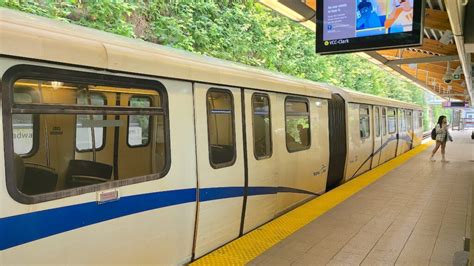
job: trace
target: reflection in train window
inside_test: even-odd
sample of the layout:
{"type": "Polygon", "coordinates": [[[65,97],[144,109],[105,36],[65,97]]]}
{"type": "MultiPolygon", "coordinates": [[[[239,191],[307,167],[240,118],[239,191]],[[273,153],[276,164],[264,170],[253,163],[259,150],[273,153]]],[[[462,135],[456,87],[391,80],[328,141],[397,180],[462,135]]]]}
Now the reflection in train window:
{"type": "Polygon", "coordinates": [[[387,120],[386,109],[384,106],[382,109],[382,133],[384,137],[387,133],[387,120]]]}
{"type": "Polygon", "coordinates": [[[210,165],[214,168],[220,168],[232,165],[235,161],[236,156],[235,147],[234,116],[233,98],[231,92],[227,90],[215,89],[210,89],[207,94],[208,129],[209,139],[210,165]]]}
{"type": "MultiPolygon", "coordinates": [[[[129,118],[127,143],[132,147],[147,146],[149,143],[150,115],[130,115],[129,118]]],[[[147,97],[137,96],[130,97],[129,106],[134,107],[151,107],[151,99],[147,97]]]]}
{"type": "Polygon", "coordinates": [[[388,130],[389,134],[392,134],[396,132],[396,110],[393,108],[389,108],[388,111],[388,130]]]}
{"type": "Polygon", "coordinates": [[[407,110],[405,113],[406,117],[406,123],[407,131],[411,131],[412,129],[412,122],[413,124],[412,116],[412,112],[407,110]]]}
{"type": "Polygon", "coordinates": [[[379,137],[380,135],[380,120],[379,107],[375,107],[374,119],[375,121],[375,127],[376,137],[379,137]]]}
{"type": "Polygon", "coordinates": [[[254,152],[255,158],[260,159],[269,158],[272,154],[272,147],[271,124],[270,101],[268,95],[264,94],[254,94],[252,97],[253,126],[254,152]]]}
{"type": "MultiPolygon", "coordinates": [[[[80,152],[96,150],[103,148],[106,128],[99,126],[94,126],[97,125],[103,124],[103,120],[106,120],[106,116],[102,115],[92,115],[83,114],[77,115],[76,128],[76,149],[80,152]]],[[[77,97],[77,101],[78,105],[83,105],[106,106],[106,100],[104,96],[100,94],[95,93],[91,93],[87,94],[83,89],[77,97]]]]}
{"type": "Polygon", "coordinates": [[[369,137],[370,135],[370,122],[369,111],[369,107],[365,106],[360,106],[359,109],[359,125],[360,135],[361,139],[365,139],[369,137]]]}
{"type": "Polygon", "coordinates": [[[287,97],[285,104],[286,128],[286,142],[287,148],[289,152],[293,152],[308,149],[311,143],[310,134],[310,117],[308,101],[304,98],[287,97]]]}
{"type": "Polygon", "coordinates": [[[21,144],[12,137],[14,144],[14,163],[13,170],[18,190],[27,195],[36,195],[80,187],[81,189],[62,193],[51,194],[41,200],[58,198],[121,185],[155,179],[162,177],[166,167],[167,155],[165,135],[165,110],[161,103],[160,84],[153,84],[160,88],[152,89],[144,89],[132,87],[114,87],[102,85],[41,80],[21,79],[15,82],[13,87],[12,124],[13,130],[12,135],[21,133],[18,128],[23,125],[28,133],[39,138],[37,150],[31,157],[20,156],[32,148],[31,139],[21,144]],[[131,122],[146,118],[140,126],[144,129],[139,138],[141,143],[151,143],[147,149],[133,150],[127,144],[127,121],[130,117],[131,122]],[[32,100],[22,93],[26,87],[35,94],[41,100],[32,100]],[[37,116],[38,126],[30,126],[37,116]],[[98,186],[109,182],[116,182],[110,185],[98,186]],[[128,182],[121,181],[134,178],[128,182]],[[141,97],[134,98],[134,94],[141,97]],[[81,188],[92,186],[86,189],[81,188]]]}
{"type": "Polygon", "coordinates": [[[406,123],[405,110],[399,110],[400,127],[400,132],[402,132],[406,131],[406,123]]]}
{"type": "Polygon", "coordinates": [[[416,128],[418,129],[423,127],[423,112],[421,111],[416,112],[418,113],[418,124],[416,128]]]}
{"type": "MultiPolygon", "coordinates": [[[[13,141],[14,149],[16,153],[20,155],[25,156],[33,152],[34,138],[33,126],[34,122],[33,118],[33,114],[14,114],[12,117],[13,141]]],[[[22,103],[32,103],[33,99],[30,93],[24,92],[16,92],[13,96],[15,102],[22,103]]]]}

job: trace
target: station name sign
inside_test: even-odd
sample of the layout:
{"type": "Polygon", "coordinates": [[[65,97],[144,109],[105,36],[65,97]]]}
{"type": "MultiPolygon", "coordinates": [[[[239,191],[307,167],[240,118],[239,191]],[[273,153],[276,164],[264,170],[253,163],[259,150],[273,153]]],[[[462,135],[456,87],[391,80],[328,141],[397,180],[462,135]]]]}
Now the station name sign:
{"type": "Polygon", "coordinates": [[[373,50],[390,49],[404,47],[421,46],[423,38],[424,0],[317,0],[316,52],[320,54],[332,54],[373,50]]]}

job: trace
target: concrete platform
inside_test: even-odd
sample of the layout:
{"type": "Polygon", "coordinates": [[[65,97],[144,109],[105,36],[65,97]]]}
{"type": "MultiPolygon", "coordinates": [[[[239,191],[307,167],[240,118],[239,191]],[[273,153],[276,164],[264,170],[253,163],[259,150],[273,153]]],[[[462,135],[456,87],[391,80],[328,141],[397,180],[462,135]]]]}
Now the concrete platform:
{"type": "Polygon", "coordinates": [[[474,140],[470,140],[470,131],[452,132],[455,142],[447,144],[447,158],[450,163],[442,163],[439,151],[436,162],[430,162],[428,158],[433,147],[430,147],[333,208],[252,260],[248,265],[453,265],[454,254],[464,248],[464,237],[470,237],[471,208],[471,189],[474,176],[474,140]]]}

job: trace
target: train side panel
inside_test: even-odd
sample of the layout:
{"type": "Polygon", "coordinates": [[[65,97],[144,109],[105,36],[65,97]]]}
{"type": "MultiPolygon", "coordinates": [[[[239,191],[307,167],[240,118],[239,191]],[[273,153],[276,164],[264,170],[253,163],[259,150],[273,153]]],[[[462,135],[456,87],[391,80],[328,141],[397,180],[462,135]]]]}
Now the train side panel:
{"type": "MultiPolygon", "coordinates": [[[[156,152],[150,155],[150,150],[140,154],[137,149],[133,156],[138,158],[123,157],[124,146],[118,143],[113,145],[114,140],[126,140],[133,146],[132,138],[120,138],[122,127],[132,127],[132,115],[100,115],[93,119],[88,119],[75,114],[38,114],[40,126],[32,130],[42,130],[41,134],[47,137],[49,144],[40,143],[36,154],[42,155],[46,153],[43,149],[49,145],[49,165],[59,174],[59,179],[52,192],[43,195],[58,197],[44,202],[38,195],[31,203],[21,203],[11,197],[6,187],[16,183],[10,171],[6,177],[3,163],[0,170],[0,231],[2,235],[0,241],[1,257],[0,264],[26,264],[30,263],[61,264],[81,263],[112,264],[120,263],[135,264],[139,263],[166,264],[184,263],[191,260],[196,210],[195,196],[196,190],[196,172],[192,89],[191,82],[157,79],[165,88],[168,96],[163,98],[168,101],[168,112],[169,131],[164,132],[169,138],[173,152],[169,153],[171,164],[166,175],[159,179],[141,182],[137,183],[122,181],[119,173],[117,182],[122,182],[120,186],[96,189],[90,187],[67,189],[65,184],[63,162],[68,155],[71,160],[87,161],[89,155],[72,156],[78,154],[76,137],[84,136],[76,132],[77,120],[82,119],[83,124],[91,124],[93,128],[105,127],[106,135],[103,139],[107,148],[97,152],[95,159],[106,164],[115,159],[124,164],[129,160],[143,160],[141,168],[151,170],[149,162],[162,156],[162,142],[149,141],[156,152]],[[99,153],[115,149],[116,156],[99,153]],[[106,195],[119,195],[118,199],[113,196],[111,201],[105,201],[106,195]],[[120,135],[114,137],[113,130],[120,135]]],[[[67,69],[59,65],[33,63],[51,69],[61,69],[45,72],[43,80],[67,82],[77,73],[85,74],[82,81],[85,85],[93,71],[68,67],[72,71],[65,80],[58,79],[56,74],[67,69]]],[[[41,82],[43,90],[60,103],[64,100],[53,95],[75,89],[58,83],[41,82]],[[52,83],[60,87],[51,90],[52,83]]],[[[155,117],[147,120],[147,115],[136,115],[137,123],[163,127],[163,119],[155,117]]],[[[14,64],[34,64],[30,62],[1,58],[0,69],[2,74],[14,64]]],[[[44,163],[45,158],[23,156],[23,163],[35,169],[32,163],[44,163]]],[[[119,79],[143,79],[137,76],[109,75],[107,82],[115,83],[119,79]]],[[[139,138],[146,136],[163,140],[163,131],[157,132],[150,129],[148,136],[143,130],[139,138]]],[[[95,86],[94,90],[119,94],[114,88],[95,86]]],[[[15,133],[20,120],[13,119],[13,125],[5,125],[4,120],[2,128],[13,127],[15,133]]],[[[125,175],[142,175],[135,168],[127,172],[120,168],[125,175]]],[[[1,152],[0,160],[9,162],[12,155],[1,152]]],[[[77,175],[75,180],[101,180],[97,178],[77,175]]],[[[26,81],[22,86],[37,89],[37,83],[26,81]]],[[[3,94],[12,87],[2,86],[3,94]]],[[[128,106],[126,101],[117,101],[121,105],[128,106]]],[[[5,143],[2,137],[0,147],[5,148],[5,143]]],[[[136,91],[147,94],[148,90],[136,91]]],[[[1,104],[7,104],[4,97],[1,104]]],[[[15,148],[11,142],[6,145],[15,148]]]]}

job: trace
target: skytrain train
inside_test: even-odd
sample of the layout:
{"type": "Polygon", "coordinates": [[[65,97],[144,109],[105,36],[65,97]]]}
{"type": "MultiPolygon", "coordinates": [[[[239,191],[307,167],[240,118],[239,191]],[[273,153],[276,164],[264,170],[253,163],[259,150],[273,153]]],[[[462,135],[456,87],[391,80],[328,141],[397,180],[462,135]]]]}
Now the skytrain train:
{"type": "Polygon", "coordinates": [[[33,263],[60,264],[76,263],[184,264],[202,256],[297,206],[419,145],[422,138],[422,110],[419,106],[365,94],[186,52],[6,9],[0,9],[1,140],[0,167],[0,265],[33,263]]]}

